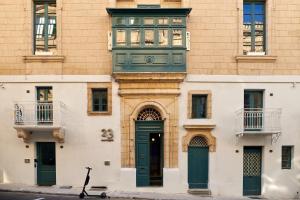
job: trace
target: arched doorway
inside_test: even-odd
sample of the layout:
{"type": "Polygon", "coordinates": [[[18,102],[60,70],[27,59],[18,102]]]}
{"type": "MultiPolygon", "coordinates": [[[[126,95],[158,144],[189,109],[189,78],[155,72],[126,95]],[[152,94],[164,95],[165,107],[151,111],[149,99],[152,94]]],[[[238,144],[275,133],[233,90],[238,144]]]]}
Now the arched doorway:
{"type": "Polygon", "coordinates": [[[136,184],[138,187],[147,186],[163,186],[163,147],[164,143],[163,136],[164,125],[161,114],[154,108],[149,107],[143,109],[137,116],[135,125],[136,131],[135,139],[136,165],[136,184]]]}
{"type": "Polygon", "coordinates": [[[208,177],[209,155],[209,147],[206,138],[200,136],[196,136],[191,139],[191,140],[188,147],[188,178],[189,188],[192,189],[207,189],[208,187],[208,177]]]}

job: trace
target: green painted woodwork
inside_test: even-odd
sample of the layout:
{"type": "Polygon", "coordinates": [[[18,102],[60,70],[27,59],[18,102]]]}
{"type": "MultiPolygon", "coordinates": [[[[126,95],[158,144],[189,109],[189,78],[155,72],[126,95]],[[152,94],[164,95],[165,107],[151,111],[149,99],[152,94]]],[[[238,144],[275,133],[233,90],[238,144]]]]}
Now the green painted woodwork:
{"type": "Polygon", "coordinates": [[[243,194],[244,196],[255,195],[261,195],[261,176],[262,156],[262,148],[260,147],[244,147],[243,162],[243,194]]]}
{"type": "Polygon", "coordinates": [[[262,109],[263,107],[263,90],[245,90],[244,93],[244,108],[247,109],[262,109]]]}
{"type": "Polygon", "coordinates": [[[282,146],[282,154],[281,165],[282,169],[291,169],[292,167],[292,158],[293,146],[282,146]]]}
{"type": "Polygon", "coordinates": [[[108,8],[107,11],[112,17],[112,36],[113,68],[113,72],[186,72],[186,17],[192,9],[188,8],[186,9],[180,8],[181,9],[153,8],[154,7],[146,8],[140,7],[142,8],[108,8]]]}
{"type": "Polygon", "coordinates": [[[141,187],[150,186],[150,134],[153,133],[163,133],[163,121],[136,121],[136,133],[135,137],[136,137],[135,141],[136,161],[136,185],[137,187],[141,187]]]}
{"type": "Polygon", "coordinates": [[[184,50],[129,50],[123,51],[125,50],[113,50],[113,60],[114,72],[163,72],[167,71],[174,72],[186,72],[186,55],[184,50]]]}
{"type": "Polygon", "coordinates": [[[48,186],[55,185],[56,183],[56,164],[55,147],[55,143],[51,142],[38,142],[37,144],[36,142],[37,156],[37,184],[41,186],[48,186]]]}
{"type": "Polygon", "coordinates": [[[208,165],[209,159],[209,148],[207,147],[203,147],[189,146],[188,149],[188,180],[189,188],[192,189],[196,189],[196,188],[200,189],[204,189],[208,188],[208,169],[209,163],[208,165]]]}

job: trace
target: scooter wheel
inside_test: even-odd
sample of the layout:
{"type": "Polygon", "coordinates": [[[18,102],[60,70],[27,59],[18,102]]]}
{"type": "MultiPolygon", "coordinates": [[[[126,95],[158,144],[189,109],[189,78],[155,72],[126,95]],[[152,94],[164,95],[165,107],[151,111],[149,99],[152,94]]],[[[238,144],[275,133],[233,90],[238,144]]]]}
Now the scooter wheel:
{"type": "Polygon", "coordinates": [[[83,199],[85,195],[83,194],[85,193],[80,193],[79,196],[80,199],[83,199]]]}

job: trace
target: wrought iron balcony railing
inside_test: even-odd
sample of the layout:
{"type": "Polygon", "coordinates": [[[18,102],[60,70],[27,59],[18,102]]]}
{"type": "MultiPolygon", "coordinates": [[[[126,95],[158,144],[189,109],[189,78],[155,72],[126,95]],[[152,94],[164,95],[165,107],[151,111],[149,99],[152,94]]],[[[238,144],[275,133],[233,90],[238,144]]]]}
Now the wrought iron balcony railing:
{"type": "Polygon", "coordinates": [[[251,108],[245,108],[238,110],[236,113],[236,134],[255,133],[277,134],[281,132],[281,109],[251,108]]]}
{"type": "Polygon", "coordinates": [[[14,105],[14,122],[15,126],[20,126],[18,127],[27,126],[46,126],[61,127],[62,125],[62,113],[64,105],[62,102],[16,102],[14,105]]]}

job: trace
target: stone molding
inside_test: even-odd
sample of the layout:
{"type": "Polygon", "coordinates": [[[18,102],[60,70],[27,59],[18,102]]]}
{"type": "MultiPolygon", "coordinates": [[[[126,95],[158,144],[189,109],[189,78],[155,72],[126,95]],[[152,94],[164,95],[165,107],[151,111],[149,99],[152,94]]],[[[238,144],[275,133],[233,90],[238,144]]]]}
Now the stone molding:
{"type": "Polygon", "coordinates": [[[42,63],[49,62],[64,62],[65,58],[64,56],[58,56],[54,55],[48,56],[35,55],[31,56],[24,56],[23,59],[25,63],[31,63],[38,62],[42,63]]]}
{"type": "Polygon", "coordinates": [[[131,73],[113,73],[112,75],[114,79],[118,82],[128,82],[132,83],[137,82],[144,82],[148,83],[153,82],[157,82],[159,81],[160,83],[165,82],[179,83],[183,82],[186,76],[186,73],[176,73],[172,72],[158,73],[153,72],[133,73],[129,72],[131,73]]]}
{"type": "Polygon", "coordinates": [[[271,62],[275,62],[277,58],[277,56],[254,56],[243,55],[239,56],[236,56],[236,61],[242,63],[240,62],[251,63],[257,63],[261,62],[262,63],[271,62]]]}
{"type": "Polygon", "coordinates": [[[188,92],[188,99],[187,103],[188,107],[188,119],[192,119],[192,95],[207,95],[206,113],[206,119],[211,119],[212,117],[212,92],[209,90],[192,90],[188,92]]]}
{"type": "Polygon", "coordinates": [[[183,136],[182,143],[182,150],[183,152],[187,152],[188,150],[188,146],[190,142],[195,136],[199,136],[204,137],[207,141],[209,147],[209,151],[211,152],[215,152],[216,150],[216,137],[213,136],[211,132],[215,127],[217,125],[211,124],[198,124],[196,125],[186,125],[182,126],[187,130],[187,132],[185,136],[183,136]]]}

